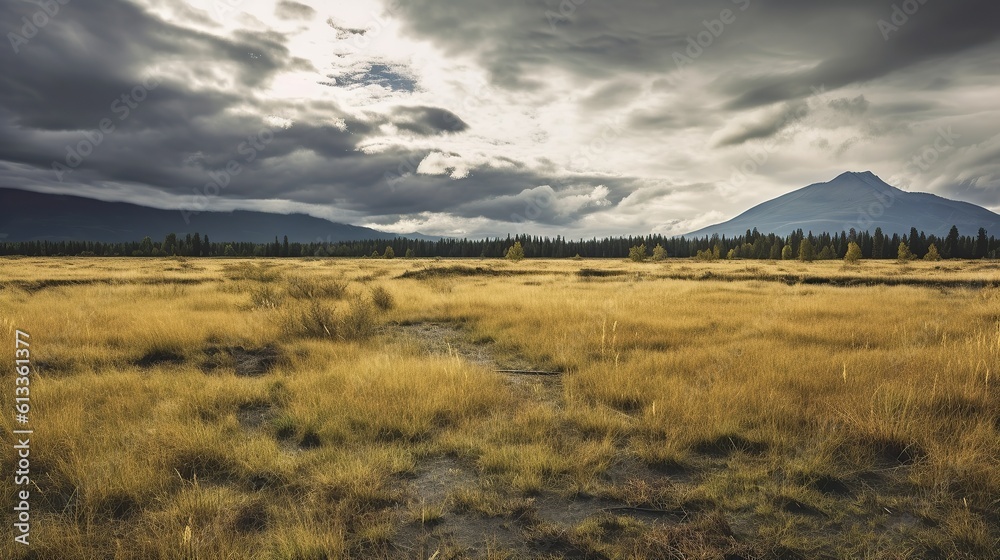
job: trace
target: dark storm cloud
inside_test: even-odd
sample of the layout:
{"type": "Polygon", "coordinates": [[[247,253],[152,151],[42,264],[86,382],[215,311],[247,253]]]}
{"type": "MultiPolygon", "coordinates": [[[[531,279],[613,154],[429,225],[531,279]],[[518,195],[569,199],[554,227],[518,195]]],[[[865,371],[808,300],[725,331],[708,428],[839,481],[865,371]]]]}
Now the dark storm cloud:
{"type": "Polygon", "coordinates": [[[780,111],[771,113],[763,118],[738,127],[734,130],[725,134],[716,142],[716,146],[730,146],[742,144],[750,140],[770,138],[788,127],[809,113],[809,106],[804,102],[787,103],[780,111]]]}
{"type": "Polygon", "coordinates": [[[286,0],[282,0],[278,2],[275,10],[275,14],[282,19],[309,19],[317,12],[311,7],[297,2],[286,0]]]}
{"type": "MultiPolygon", "coordinates": [[[[834,89],[850,84],[877,79],[922,63],[958,55],[995,42],[1000,38],[1000,28],[995,23],[1000,17],[1000,5],[973,0],[931,1],[921,4],[910,0],[920,8],[910,16],[893,9],[900,4],[886,4],[855,1],[838,3],[844,17],[838,20],[807,24],[799,28],[829,38],[836,33],[842,40],[832,42],[837,49],[826,53],[810,46],[807,34],[799,37],[800,56],[810,56],[819,61],[812,69],[794,72],[762,74],[746,80],[733,80],[727,90],[736,97],[730,104],[730,108],[746,108],[809,95],[812,88],[825,85],[827,89],[834,89]],[[896,29],[887,31],[886,23],[896,29]],[[847,16],[854,16],[849,22],[847,16]]],[[[789,7],[793,0],[783,0],[789,7]]]]}
{"type": "MultiPolygon", "coordinates": [[[[76,0],[18,51],[0,49],[5,72],[0,76],[0,155],[5,170],[21,169],[26,183],[85,187],[90,192],[110,182],[152,187],[184,205],[213,182],[224,182],[226,199],[284,199],[376,216],[421,212],[439,212],[499,196],[511,196],[546,181],[521,166],[507,166],[511,171],[485,170],[468,179],[415,174],[399,185],[386,180],[387,174],[413,162],[413,169],[430,151],[388,150],[375,154],[361,152],[358,145],[387,121],[422,136],[467,131],[467,122],[446,109],[421,105],[401,107],[372,119],[357,119],[330,101],[285,101],[279,105],[259,100],[253,92],[280,71],[310,66],[290,56],[279,33],[236,32],[233,39],[223,39],[170,24],[126,2],[76,0]],[[261,117],[274,113],[296,115],[292,124],[280,125],[261,117]],[[241,173],[221,180],[232,161],[240,165],[241,173]],[[112,131],[99,131],[104,120],[114,125],[112,131]],[[181,74],[156,72],[165,66],[181,74]]],[[[414,81],[389,66],[374,64],[356,78],[356,83],[383,85],[391,89],[413,90],[414,81]]],[[[31,3],[0,5],[3,21],[15,21],[38,8],[31,3]]]]}
{"type": "MultiPolygon", "coordinates": [[[[279,108],[257,100],[252,92],[279,72],[294,68],[309,68],[309,64],[290,56],[280,34],[240,31],[228,40],[172,25],[132,4],[118,1],[74,0],[17,51],[0,48],[0,61],[5,69],[0,81],[0,160],[32,167],[53,184],[98,184],[109,181],[148,185],[168,193],[184,195],[209,182],[209,176],[236,160],[246,171],[228,195],[244,198],[274,198],[284,189],[301,190],[302,185],[339,185],[379,181],[391,158],[367,157],[356,150],[359,142],[373,130],[371,124],[352,118],[331,103],[282,103],[279,108]],[[269,124],[261,117],[276,110],[295,112],[302,120],[287,128],[269,124]],[[293,155],[314,159],[312,167],[296,168],[285,161],[293,155]],[[271,139],[249,159],[251,145],[265,137],[271,139]],[[321,124],[339,118],[341,125],[321,124]]],[[[0,5],[0,20],[14,22],[39,10],[33,3],[7,3],[0,5]]],[[[333,194],[334,186],[316,193],[333,194]]]]}
{"type": "Polygon", "coordinates": [[[893,3],[864,0],[829,1],[775,0],[733,0],[708,4],[694,0],[663,2],[628,0],[618,2],[537,0],[516,4],[499,3],[492,0],[411,0],[393,12],[404,17],[408,32],[431,40],[453,52],[474,53],[492,73],[495,84],[513,88],[538,88],[545,83],[537,78],[539,68],[559,67],[583,77],[602,79],[636,70],[651,75],[668,75],[678,69],[675,55],[698,55],[690,61],[699,68],[716,70],[719,81],[714,87],[732,97],[729,107],[739,109],[806,97],[823,84],[829,91],[856,82],[875,79],[926,61],[952,56],[995,42],[1000,36],[1000,4],[971,0],[928,0],[915,12],[885,38],[878,22],[893,22],[893,3]],[[782,62],[798,60],[807,70],[786,71],[758,64],[763,56],[782,62]],[[688,52],[689,39],[713,28],[718,31],[703,47],[688,52]],[[744,63],[757,63],[753,72],[727,72],[718,68],[744,63]],[[729,10],[731,23],[719,26],[722,10],[729,10]]]}
{"type": "Polygon", "coordinates": [[[418,134],[427,136],[450,132],[462,132],[469,128],[465,122],[452,112],[440,108],[421,106],[414,107],[399,107],[393,111],[394,122],[398,128],[418,134]]]}
{"type": "MultiPolygon", "coordinates": [[[[0,54],[0,169],[22,173],[26,182],[67,187],[135,184],[174,197],[189,197],[235,160],[244,170],[232,178],[223,196],[232,199],[279,199],[334,207],[372,217],[399,217],[424,212],[507,221],[518,215],[541,223],[566,225],[614,205],[651,201],[660,191],[637,191],[641,182],[626,165],[609,174],[566,178],[565,164],[556,162],[573,147],[539,148],[535,168],[494,150],[509,138],[479,129],[493,108],[466,107],[455,113],[424,96],[433,73],[423,75],[399,60],[353,53],[335,70],[293,56],[288,46],[292,38],[276,32],[238,31],[224,38],[163,19],[125,0],[72,0],[30,37],[21,37],[22,18],[30,18],[41,8],[32,2],[0,2],[0,19],[11,34],[0,54]],[[326,83],[324,100],[267,99],[268,87],[280,73],[296,70],[315,73],[315,82],[326,83]],[[115,125],[77,166],[57,178],[52,162],[63,163],[107,118],[115,125]],[[467,178],[415,173],[427,156],[469,165],[467,178]],[[359,118],[360,108],[340,107],[333,99],[361,99],[369,89],[386,101],[359,118]],[[384,138],[385,123],[411,134],[384,138]],[[135,104],[122,119],[123,95],[135,104]],[[463,156],[497,166],[467,164],[463,156]]],[[[627,133],[638,133],[646,147],[664,141],[664,160],[706,165],[699,154],[737,152],[734,146],[796,133],[799,122],[841,134],[811,140],[838,155],[867,140],[909,134],[912,123],[957,111],[947,98],[952,88],[968,87],[971,79],[995,83],[1000,7],[970,0],[928,0],[892,30],[878,23],[893,20],[893,1],[699,0],[530,0],[510,4],[493,0],[387,0],[406,34],[431,42],[459,65],[476,64],[505,96],[525,99],[543,117],[551,99],[568,102],[569,111],[548,114],[585,121],[593,112],[621,110],[627,133]],[[806,104],[818,87],[832,93],[822,103],[806,104]],[[987,64],[953,64],[960,58],[987,64]]],[[[316,15],[311,7],[285,0],[256,20],[287,19],[285,26],[299,26],[316,15]]],[[[394,27],[359,28],[316,18],[314,24],[341,41],[394,27]]],[[[224,27],[203,11],[177,4],[172,12],[206,30],[224,27]]],[[[955,181],[953,191],[996,197],[990,182],[971,178],[955,181]]],[[[995,172],[995,148],[968,162],[980,178],[995,172]]],[[[250,15],[232,19],[257,30],[250,15]]],[[[713,181],[711,169],[690,182],[713,181]]],[[[619,149],[625,152],[637,146],[624,139],[619,149]]],[[[773,154],[775,168],[785,154],[773,154]]]]}

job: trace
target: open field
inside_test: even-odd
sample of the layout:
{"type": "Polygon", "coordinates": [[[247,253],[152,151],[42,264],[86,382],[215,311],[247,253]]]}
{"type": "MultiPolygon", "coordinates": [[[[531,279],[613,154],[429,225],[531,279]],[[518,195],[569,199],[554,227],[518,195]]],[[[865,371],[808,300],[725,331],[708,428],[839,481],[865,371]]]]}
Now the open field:
{"type": "MultiPolygon", "coordinates": [[[[994,558],[1000,543],[1000,266],[995,261],[871,262],[846,268],[839,262],[746,261],[641,263],[568,259],[512,263],[494,260],[180,259],[0,259],[0,334],[11,364],[15,329],[31,333],[32,546],[15,545],[7,522],[0,558],[78,559],[575,558],[994,558]]],[[[15,504],[13,414],[2,414],[2,519],[10,519],[15,504]]],[[[0,378],[5,410],[14,400],[13,377],[0,378]]]]}

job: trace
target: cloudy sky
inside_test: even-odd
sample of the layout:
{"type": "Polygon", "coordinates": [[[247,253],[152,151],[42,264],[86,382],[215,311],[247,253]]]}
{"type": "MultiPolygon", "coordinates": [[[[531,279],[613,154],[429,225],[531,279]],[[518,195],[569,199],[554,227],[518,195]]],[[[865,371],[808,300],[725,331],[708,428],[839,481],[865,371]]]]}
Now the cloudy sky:
{"type": "Polygon", "coordinates": [[[585,237],[613,234],[682,233],[735,216],[754,204],[846,171],[870,170],[902,189],[927,191],[1000,209],[1000,5],[982,0],[808,0],[353,0],[349,2],[234,0],[49,0],[49,4],[6,0],[0,6],[7,43],[0,50],[0,185],[192,211],[246,209],[302,213],[394,232],[476,237],[517,232],[585,237]]]}

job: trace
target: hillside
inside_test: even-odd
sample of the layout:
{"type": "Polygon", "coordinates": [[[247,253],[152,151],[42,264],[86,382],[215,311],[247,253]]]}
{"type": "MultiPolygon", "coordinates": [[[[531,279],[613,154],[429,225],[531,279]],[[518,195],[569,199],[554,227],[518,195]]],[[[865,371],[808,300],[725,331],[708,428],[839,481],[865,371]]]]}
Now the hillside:
{"type": "Polygon", "coordinates": [[[699,237],[716,234],[730,236],[739,235],[755,228],[760,232],[786,235],[798,229],[815,233],[847,231],[851,229],[873,232],[878,226],[887,234],[906,234],[914,227],[929,234],[944,236],[954,224],[963,235],[975,234],[981,226],[991,232],[1000,229],[1000,215],[973,204],[948,199],[927,193],[907,192],[887,184],[868,170],[860,173],[851,172],[845,173],[828,182],[812,184],[756,206],[728,221],[691,232],[688,236],[699,237]]]}

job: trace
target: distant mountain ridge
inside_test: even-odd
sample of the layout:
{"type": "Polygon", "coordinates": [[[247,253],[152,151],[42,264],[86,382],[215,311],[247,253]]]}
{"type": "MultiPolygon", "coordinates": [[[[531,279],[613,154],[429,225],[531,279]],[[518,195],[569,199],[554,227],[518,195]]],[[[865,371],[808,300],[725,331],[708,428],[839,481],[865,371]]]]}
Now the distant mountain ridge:
{"type": "Polygon", "coordinates": [[[337,223],[303,214],[280,214],[252,211],[215,212],[205,211],[190,216],[190,223],[186,223],[180,211],[157,209],[124,202],[108,202],[76,196],[39,193],[16,189],[0,188],[0,241],[91,241],[108,243],[138,241],[147,236],[160,241],[169,233],[181,235],[197,232],[215,241],[268,242],[287,235],[291,242],[337,242],[404,237],[431,240],[438,239],[417,233],[402,235],[378,231],[370,228],[337,223]]]}
{"type": "Polygon", "coordinates": [[[954,224],[963,235],[974,235],[981,227],[990,232],[1000,232],[1000,215],[974,204],[947,199],[933,194],[904,191],[888,184],[870,171],[844,173],[829,182],[812,184],[758,205],[730,220],[689,233],[686,237],[702,237],[716,234],[730,236],[740,235],[755,228],[762,233],[789,234],[798,229],[805,231],[836,233],[852,229],[873,232],[879,226],[885,234],[907,234],[913,227],[928,234],[944,236],[954,224]]]}

